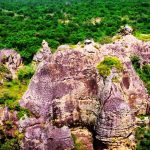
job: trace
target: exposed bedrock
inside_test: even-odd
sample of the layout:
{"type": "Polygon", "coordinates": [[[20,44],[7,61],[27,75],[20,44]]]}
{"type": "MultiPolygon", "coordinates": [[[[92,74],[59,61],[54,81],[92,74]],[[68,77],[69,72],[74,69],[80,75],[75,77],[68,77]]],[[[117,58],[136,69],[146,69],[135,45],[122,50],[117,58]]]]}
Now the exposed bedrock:
{"type": "MultiPolygon", "coordinates": [[[[90,127],[91,131],[95,132],[94,136],[99,140],[108,145],[120,145],[132,132],[134,128],[134,117],[138,114],[145,114],[146,112],[148,97],[147,92],[142,81],[140,79],[135,72],[133,68],[129,57],[133,54],[138,52],[137,51],[136,43],[141,46],[149,45],[149,43],[144,43],[138,40],[131,35],[127,35],[120,40],[110,44],[99,46],[97,48],[93,42],[85,45],[85,47],[80,47],[80,45],[76,48],[63,51],[58,51],[50,56],[48,60],[42,60],[38,67],[36,72],[33,77],[27,90],[20,102],[21,106],[29,109],[33,114],[35,120],[41,120],[34,125],[30,125],[31,118],[28,118],[29,125],[24,127],[22,131],[26,135],[23,141],[23,149],[39,147],[48,150],[56,150],[56,147],[50,147],[52,141],[59,144],[63,147],[73,149],[73,142],[70,130],[74,127],[90,127]],[[119,73],[112,69],[110,74],[106,79],[100,76],[96,68],[97,64],[102,61],[103,61],[104,57],[109,55],[110,56],[117,56],[123,64],[123,71],[119,73]],[[29,134],[38,135],[33,137],[29,134]],[[60,136],[56,136],[58,130],[59,135],[60,136]],[[88,45],[90,45],[90,51],[88,45]],[[65,141],[63,145],[63,141],[65,141]]],[[[140,57],[145,58],[141,53],[140,57]]]]}
{"type": "Polygon", "coordinates": [[[112,144],[117,145],[122,144],[123,140],[127,138],[132,132],[134,127],[134,120],[133,120],[130,108],[128,104],[122,100],[116,97],[116,98],[109,98],[103,107],[100,114],[99,114],[95,128],[97,134],[96,138],[102,141],[107,144],[114,145],[112,144]]]}

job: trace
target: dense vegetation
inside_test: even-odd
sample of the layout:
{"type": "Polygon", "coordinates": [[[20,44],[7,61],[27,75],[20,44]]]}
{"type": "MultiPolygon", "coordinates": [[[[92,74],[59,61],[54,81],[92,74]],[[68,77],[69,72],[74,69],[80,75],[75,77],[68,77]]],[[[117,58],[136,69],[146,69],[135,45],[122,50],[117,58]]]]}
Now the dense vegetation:
{"type": "Polygon", "coordinates": [[[28,110],[21,108],[18,102],[21,98],[26,90],[29,83],[30,78],[31,78],[34,73],[35,69],[32,65],[24,66],[18,70],[18,75],[17,73],[18,79],[11,80],[5,79],[8,71],[7,69],[3,69],[3,71],[1,68],[6,68],[0,64],[0,76],[0,78],[3,73],[3,77],[5,80],[0,85],[0,105],[2,106],[6,106],[10,109],[8,110],[17,111],[18,111],[18,118],[21,118],[25,114],[29,115],[31,113],[28,110]]]}
{"type": "Polygon", "coordinates": [[[126,1],[118,0],[56,0],[4,0],[0,0],[0,48],[13,48],[20,52],[27,64],[31,61],[33,55],[39,48],[43,39],[47,40],[52,48],[56,48],[59,44],[68,43],[74,44],[87,38],[94,38],[94,40],[99,41],[103,40],[105,38],[106,42],[111,36],[115,35],[118,30],[122,25],[129,24],[134,28],[135,34],[139,35],[142,34],[150,34],[150,20],[149,16],[150,8],[150,0],[124,0],[126,1]]]}
{"type": "Polygon", "coordinates": [[[131,59],[133,66],[135,70],[139,76],[143,81],[144,82],[148,92],[150,95],[150,64],[144,64],[142,67],[140,64],[140,58],[138,56],[135,56],[131,57],[131,59]]]}
{"type": "MultiPolygon", "coordinates": [[[[0,83],[0,106],[2,107],[7,106],[10,112],[15,112],[16,110],[18,119],[22,118],[25,114],[30,117],[31,113],[29,110],[28,110],[21,107],[20,108],[19,101],[23,95],[24,92],[26,91],[29,81],[33,74],[35,69],[34,68],[32,65],[23,66],[19,69],[17,74],[18,78],[13,80],[6,78],[6,74],[7,76],[10,71],[9,72],[5,65],[0,64],[0,81],[3,81],[3,83],[0,83]],[[2,78],[4,79],[6,80],[2,80],[2,78]]],[[[20,148],[20,141],[24,136],[23,134],[19,132],[17,128],[17,124],[12,120],[8,120],[3,122],[4,126],[0,124],[0,133],[1,137],[0,138],[0,150],[19,150],[20,148]],[[14,130],[15,135],[14,133],[13,137],[8,134],[7,135],[7,130],[9,131],[14,130]]]]}
{"type": "Polygon", "coordinates": [[[135,136],[137,141],[137,150],[149,150],[150,144],[150,129],[145,127],[146,126],[141,126],[143,127],[139,127],[137,128],[135,136]]]}

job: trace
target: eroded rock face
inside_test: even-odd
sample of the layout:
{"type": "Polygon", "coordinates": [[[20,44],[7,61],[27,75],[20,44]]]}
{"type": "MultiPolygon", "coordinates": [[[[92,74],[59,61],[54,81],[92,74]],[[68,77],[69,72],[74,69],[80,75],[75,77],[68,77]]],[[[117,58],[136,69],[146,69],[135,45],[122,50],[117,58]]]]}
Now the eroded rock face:
{"type": "Polygon", "coordinates": [[[143,82],[142,82],[132,66],[132,64],[130,58],[131,56],[135,55],[139,55],[140,59],[141,58],[142,63],[145,60],[146,63],[149,63],[149,56],[150,52],[148,48],[150,44],[150,42],[143,42],[137,39],[134,36],[130,35],[126,35],[128,36],[124,36],[121,40],[119,40],[112,44],[107,44],[102,46],[101,49],[101,54],[104,56],[110,55],[117,56],[123,63],[123,67],[124,69],[123,74],[121,74],[117,76],[118,80],[118,82],[115,82],[115,84],[118,89],[117,91],[121,94],[121,99],[124,99],[130,106],[133,113],[140,114],[144,114],[147,112],[146,111],[148,100],[147,90],[145,88],[143,82]],[[138,49],[135,45],[141,45],[139,46],[144,48],[142,49],[143,48],[138,49]],[[144,52],[145,47],[147,47],[147,48],[144,52]],[[123,91],[121,92],[118,91],[123,91]]]}
{"type": "MultiPolygon", "coordinates": [[[[97,74],[93,67],[93,63],[96,63],[96,59],[95,61],[87,56],[82,52],[78,51],[66,51],[64,52],[59,52],[53,55],[50,62],[44,62],[40,64],[35,75],[34,75],[31,83],[29,89],[23,97],[22,101],[20,103],[21,105],[26,107],[30,109],[36,116],[41,116],[47,119],[47,118],[56,119],[61,118],[61,121],[67,122],[72,120],[72,122],[77,121],[85,119],[90,119],[89,117],[87,118],[81,117],[86,110],[83,111],[82,108],[86,107],[91,115],[91,111],[97,111],[98,103],[96,97],[97,91],[97,87],[96,80],[97,74]]],[[[91,116],[91,121],[95,118],[91,116]]],[[[98,62],[98,56],[97,59],[98,62]]]]}
{"type": "Polygon", "coordinates": [[[64,126],[60,128],[58,128],[50,123],[45,122],[44,119],[40,118],[39,119],[35,118],[28,118],[27,116],[22,119],[19,120],[19,131],[24,133],[25,136],[21,145],[22,149],[29,150],[36,147],[39,150],[56,150],[73,149],[74,147],[73,138],[72,140],[70,129],[66,126],[64,126]]]}
{"type": "MultiPolygon", "coordinates": [[[[64,126],[68,126],[70,128],[73,126],[78,126],[91,127],[96,133],[96,138],[109,145],[114,144],[118,145],[131,134],[134,128],[134,116],[138,114],[145,114],[147,105],[148,95],[143,83],[135,72],[130,61],[130,56],[136,53],[137,49],[135,43],[141,46],[149,43],[142,43],[131,35],[127,35],[120,40],[115,42],[112,44],[103,45],[100,49],[90,43],[83,47],[78,47],[73,50],[58,51],[54,54],[50,56],[50,59],[42,60],[38,67],[36,72],[31,81],[28,89],[20,101],[20,105],[29,109],[33,113],[37,120],[42,120],[43,127],[38,121],[34,126],[30,125],[31,122],[37,122],[30,119],[27,123],[29,125],[21,129],[27,135],[23,142],[23,149],[33,148],[37,145],[41,148],[49,149],[48,148],[50,142],[48,139],[54,139],[53,142],[58,140],[54,134],[49,133],[49,128],[63,133],[64,126]],[[109,77],[104,78],[97,73],[96,66],[107,55],[112,56],[117,56],[123,64],[123,72],[119,73],[112,69],[109,77]],[[40,136],[33,132],[37,132],[42,135],[46,135],[47,138],[30,136],[28,140],[28,135],[32,133],[34,135],[40,136]],[[36,144],[36,138],[37,139],[42,142],[36,144]],[[49,135],[53,135],[50,138],[49,135]]],[[[72,148],[71,140],[71,135],[68,135],[69,129],[65,129],[67,130],[65,138],[62,141],[66,138],[70,141],[68,145],[72,148]]],[[[49,150],[54,150],[57,148],[55,147],[49,150]]],[[[63,148],[63,143],[59,141],[61,143],[63,148]]],[[[145,56],[141,55],[139,56],[143,57],[145,56]]]]}
{"type": "Polygon", "coordinates": [[[123,142],[122,140],[127,138],[132,132],[134,124],[134,120],[133,120],[130,108],[128,104],[122,100],[116,97],[117,98],[109,98],[104,105],[101,110],[101,112],[98,117],[97,122],[95,127],[97,135],[96,138],[97,138],[107,144],[111,144],[109,145],[116,144],[120,144],[123,142]]]}

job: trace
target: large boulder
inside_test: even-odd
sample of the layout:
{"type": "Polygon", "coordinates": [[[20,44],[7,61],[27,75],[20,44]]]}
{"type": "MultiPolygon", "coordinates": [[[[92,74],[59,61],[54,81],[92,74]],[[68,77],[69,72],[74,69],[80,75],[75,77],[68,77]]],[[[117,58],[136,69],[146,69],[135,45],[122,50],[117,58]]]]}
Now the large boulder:
{"type": "Polygon", "coordinates": [[[53,55],[50,62],[45,61],[40,64],[35,75],[34,75],[27,91],[20,102],[21,106],[27,107],[29,109],[38,117],[42,116],[46,119],[48,118],[57,120],[66,121],[64,122],[70,121],[74,122],[75,120],[79,121],[86,120],[93,121],[94,117],[92,112],[97,110],[98,101],[96,97],[97,91],[96,77],[98,76],[94,67],[99,58],[91,55],[91,59],[81,51],[73,51],[69,50],[64,52],[59,52],[53,55]],[[91,117],[86,115],[86,113],[91,114],[91,117]],[[95,58],[95,60],[92,59],[95,58]]]}

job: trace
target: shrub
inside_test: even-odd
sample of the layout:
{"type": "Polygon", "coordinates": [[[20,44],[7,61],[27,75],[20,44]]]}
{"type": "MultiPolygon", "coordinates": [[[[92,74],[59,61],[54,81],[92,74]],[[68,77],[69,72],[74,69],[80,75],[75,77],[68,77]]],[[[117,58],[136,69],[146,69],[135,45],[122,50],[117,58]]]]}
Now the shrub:
{"type": "Polygon", "coordinates": [[[137,144],[137,148],[135,149],[140,150],[149,150],[150,144],[150,129],[146,129],[145,127],[139,127],[138,129],[137,127],[135,138],[136,136],[137,144]]]}
{"type": "Polygon", "coordinates": [[[103,76],[104,77],[106,77],[110,75],[110,73],[111,69],[106,65],[104,64],[99,64],[97,67],[99,74],[103,76]]]}
{"type": "Polygon", "coordinates": [[[139,56],[134,55],[134,56],[131,57],[131,61],[135,69],[138,68],[140,68],[140,62],[139,64],[140,59],[139,56]]]}
{"type": "Polygon", "coordinates": [[[72,137],[74,142],[75,150],[82,150],[83,148],[83,143],[80,141],[78,141],[76,135],[72,134],[72,137]]]}
{"type": "Polygon", "coordinates": [[[131,58],[132,64],[135,70],[141,79],[145,83],[145,87],[146,87],[149,94],[150,94],[150,65],[148,64],[146,64],[141,67],[140,64],[140,58],[139,57],[135,55],[136,56],[132,56],[131,58]]]}
{"type": "Polygon", "coordinates": [[[0,64],[0,72],[7,72],[5,73],[10,72],[3,64],[2,64],[0,64]]]}
{"type": "Polygon", "coordinates": [[[2,79],[6,79],[6,75],[7,77],[10,73],[11,74],[9,70],[8,70],[6,66],[1,63],[0,64],[0,81],[2,79]]]}
{"type": "Polygon", "coordinates": [[[101,44],[105,44],[112,43],[112,38],[109,36],[104,36],[106,37],[101,37],[99,40],[100,45],[101,44]]]}
{"type": "Polygon", "coordinates": [[[20,150],[20,148],[19,143],[17,139],[13,138],[13,139],[8,140],[3,144],[1,144],[0,149],[1,150],[20,150]]]}
{"type": "Polygon", "coordinates": [[[26,91],[29,80],[26,80],[22,82],[19,80],[11,80],[13,81],[5,82],[4,83],[1,87],[0,90],[0,104],[5,105],[7,105],[8,106],[10,110],[14,110],[17,104],[18,104],[18,100],[22,97],[23,93],[26,91]]]}
{"type": "Polygon", "coordinates": [[[121,70],[122,72],[123,66],[121,62],[118,58],[114,56],[110,57],[106,56],[108,57],[105,57],[103,61],[98,64],[96,68],[98,69],[99,74],[105,78],[110,75],[111,70],[113,67],[117,69],[120,73],[121,70]]]}
{"type": "Polygon", "coordinates": [[[145,41],[150,41],[150,34],[147,34],[135,33],[135,36],[139,39],[145,41]]]}
{"type": "Polygon", "coordinates": [[[8,128],[8,130],[12,128],[13,128],[13,122],[9,120],[8,119],[5,123],[6,127],[7,130],[8,128]]]}
{"type": "Polygon", "coordinates": [[[25,66],[18,71],[18,79],[22,81],[22,80],[29,79],[33,76],[35,70],[33,66],[32,65],[28,65],[26,66],[25,66]]]}
{"type": "Polygon", "coordinates": [[[23,117],[25,115],[27,115],[29,117],[31,113],[30,112],[28,109],[21,108],[17,115],[19,119],[23,117]]]}
{"type": "Polygon", "coordinates": [[[150,65],[148,64],[144,65],[143,64],[142,70],[145,75],[150,78],[150,65]]]}

